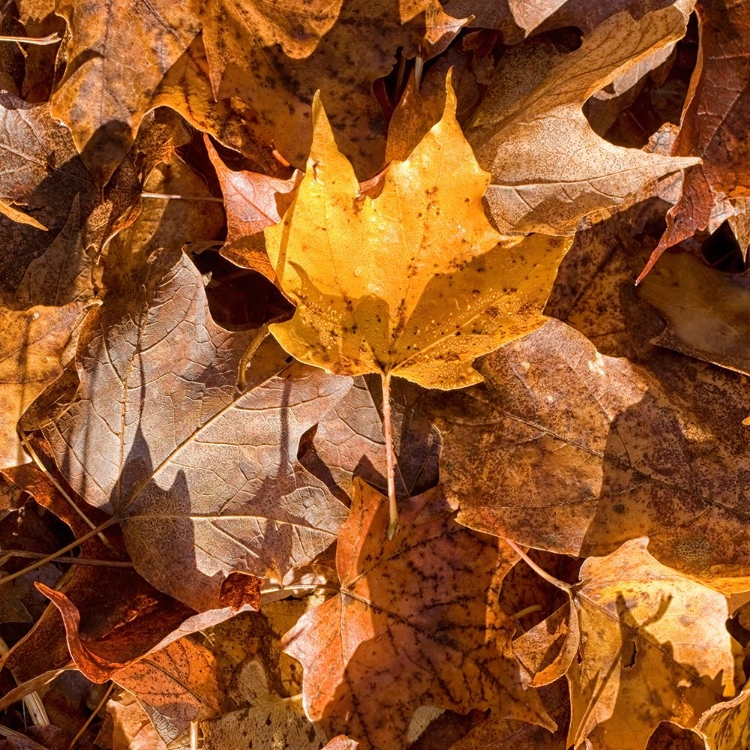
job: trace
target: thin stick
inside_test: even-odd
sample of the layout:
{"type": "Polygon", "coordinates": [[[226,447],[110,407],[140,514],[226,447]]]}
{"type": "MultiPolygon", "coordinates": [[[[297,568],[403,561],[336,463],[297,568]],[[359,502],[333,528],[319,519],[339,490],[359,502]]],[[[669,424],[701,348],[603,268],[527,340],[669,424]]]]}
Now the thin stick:
{"type": "Polygon", "coordinates": [[[528,606],[512,615],[513,619],[517,620],[522,618],[527,615],[542,610],[542,606],[538,604],[534,604],[528,606]]]}
{"type": "MultiPolygon", "coordinates": [[[[38,693],[35,691],[22,698],[23,705],[28,712],[34,725],[39,727],[48,726],[50,723],[46,710],[38,693]]],[[[0,636],[0,655],[4,656],[8,654],[10,649],[4,639],[0,636]]]]}
{"type": "Polygon", "coordinates": [[[512,540],[506,538],[505,540],[510,547],[542,578],[554,586],[564,591],[570,596],[572,596],[571,585],[559,580],[544,570],[536,563],[512,540]]]}
{"type": "Polygon", "coordinates": [[[393,444],[390,387],[390,374],[382,373],[382,382],[384,434],[386,445],[387,477],[388,486],[389,514],[388,538],[393,539],[398,529],[398,511],[395,481],[395,458],[393,444]]]}
{"type": "Polygon", "coordinates": [[[12,42],[36,45],[45,45],[54,44],[62,40],[56,32],[44,37],[28,37],[6,36],[0,36],[0,42],[12,42]]]}
{"type": "MultiPolygon", "coordinates": [[[[95,528],[95,524],[91,521],[72,499],[52,474],[47,469],[32,446],[23,430],[19,428],[18,433],[21,438],[24,447],[38,468],[45,474],[55,487],[79,516],[91,529],[95,528]]],[[[98,536],[105,546],[110,549],[114,549],[107,539],[101,532],[98,536]]]]}
{"type": "Polygon", "coordinates": [[[223,203],[223,198],[221,198],[210,196],[185,196],[178,194],[168,194],[148,192],[143,192],[139,195],[144,198],[150,198],[168,200],[202,201],[215,202],[223,203]]]}
{"type": "Polygon", "coordinates": [[[0,578],[0,586],[18,578],[27,573],[37,569],[70,551],[89,539],[118,522],[119,518],[113,516],[88,533],[62,548],[51,554],[41,559],[37,562],[22,569],[10,575],[0,578]]]}
{"type": "Polygon", "coordinates": [[[93,720],[107,701],[112,693],[115,687],[114,683],[110,683],[109,687],[95,709],[80,729],[68,747],[68,750],[73,750],[79,740],[93,720]]]}
{"type": "Polygon", "coordinates": [[[243,393],[246,388],[246,371],[252,358],[269,333],[269,325],[280,322],[287,316],[283,314],[273,318],[262,325],[240,360],[238,367],[238,372],[236,388],[239,393],[243,393]]]}
{"type": "MultiPolygon", "coordinates": [[[[114,561],[84,558],[74,557],[57,557],[53,562],[64,564],[76,564],[94,566],[122,568],[133,568],[133,562],[114,561]]],[[[32,559],[39,559],[48,557],[43,553],[38,553],[21,550],[1,550],[4,554],[1,562],[5,562],[10,558],[16,557],[32,559]]]]}

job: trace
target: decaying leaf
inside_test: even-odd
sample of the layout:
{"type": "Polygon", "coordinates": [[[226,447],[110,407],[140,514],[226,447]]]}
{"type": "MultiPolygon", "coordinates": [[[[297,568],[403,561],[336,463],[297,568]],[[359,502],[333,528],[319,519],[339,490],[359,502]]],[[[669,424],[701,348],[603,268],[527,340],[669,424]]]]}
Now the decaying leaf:
{"type": "Polygon", "coordinates": [[[515,624],[498,606],[499,585],[518,557],[500,540],[459,527],[433,492],[409,500],[401,516],[401,528],[392,540],[386,539],[388,512],[380,494],[360,482],[356,483],[352,511],[341,532],[336,561],[341,581],[340,593],[301,618],[285,637],[286,651],[304,665],[303,691],[306,714],[314,721],[322,723],[331,733],[343,732],[359,742],[361,748],[402,749],[413,710],[424,704],[464,711],[492,706],[507,716],[553,728],[534,691],[525,689],[519,666],[509,647],[515,624]]]}
{"type": "Polygon", "coordinates": [[[716,704],[702,715],[695,729],[706,739],[706,750],[733,750],[748,746],[750,739],[750,717],[748,713],[750,706],[748,699],[750,691],[746,685],[740,693],[731,700],[716,704]]]}
{"type": "Polygon", "coordinates": [[[672,5],[650,12],[637,20],[626,11],[612,16],[585,36],[579,49],[563,54],[550,43],[519,47],[502,57],[487,95],[466,133],[481,166],[493,174],[487,197],[493,218],[501,231],[572,233],[582,217],[597,210],[618,205],[654,179],[699,162],[693,157],[674,158],[615,146],[596,135],[584,117],[581,107],[588,98],[658,49],[683,36],[692,6],[691,0],[679,0],[672,5]]]}
{"type": "MultiPolygon", "coordinates": [[[[554,320],[539,331],[485,358],[479,365],[486,383],[449,399],[435,395],[438,423],[443,435],[441,474],[448,495],[460,508],[458,520],[475,529],[504,536],[531,547],[580,556],[609,554],[625,541],[648,534],[651,553],[663,563],[706,579],[747,575],[749,563],[743,477],[748,456],[748,434],[720,416],[708,431],[704,417],[691,401],[679,399],[646,371],[624,359],[602,356],[582,335],[554,320]]],[[[741,590],[747,580],[741,579],[736,584],[741,590]]]]}
{"type": "Polygon", "coordinates": [[[746,329],[750,318],[750,280],[742,275],[729,275],[711,268],[693,256],[686,253],[667,253],[639,286],[639,294],[669,322],[667,328],[655,339],[653,343],[750,375],[750,361],[744,343],[747,339],[746,329]]]}
{"type": "Polygon", "coordinates": [[[668,227],[641,275],[642,279],[667,248],[680,242],[708,225],[713,208],[727,199],[747,198],[750,194],[747,187],[750,176],[750,154],[746,141],[741,135],[750,114],[750,99],[746,91],[750,78],[750,48],[748,44],[750,24],[750,8],[746,3],[723,0],[708,2],[697,0],[696,9],[700,23],[701,52],[691,82],[689,98],[673,150],[674,155],[695,155],[701,157],[703,165],[687,171],[680,200],[668,213],[668,227]]]}
{"type": "Polygon", "coordinates": [[[587,741],[593,750],[642,750],[659,722],[670,720],[688,728],[695,725],[703,711],[721,699],[733,696],[738,683],[744,682],[741,664],[741,648],[724,627],[730,613],[727,598],[658,563],[647,551],[647,539],[640,538],[627,543],[609,557],[587,559],[581,570],[582,586],[575,592],[581,627],[580,661],[574,660],[568,673],[571,690],[572,714],[568,743],[578,748],[587,741]]]}
{"type": "Polygon", "coordinates": [[[106,706],[108,717],[112,725],[112,740],[111,745],[112,750],[166,750],[166,745],[154,728],[149,717],[131,693],[122,690],[119,696],[109,699],[106,706]]]}
{"type": "Polygon", "coordinates": [[[0,468],[12,467],[28,461],[16,431],[16,425],[25,410],[40,393],[63,372],[60,356],[71,335],[83,308],[82,303],[72,302],[61,307],[35,306],[28,309],[15,311],[0,307],[0,409],[3,418],[0,426],[0,468]]]}
{"type": "Polygon", "coordinates": [[[298,306],[292,321],[271,325],[271,331],[286,350],[300,360],[340,374],[378,373],[403,377],[427,387],[458,388],[481,379],[470,363],[476,357],[541,325],[541,311],[557,267],[569,244],[566,240],[538,235],[512,239],[496,234],[484,216],[481,202],[489,177],[479,168],[455,118],[455,97],[449,89],[444,115],[405,161],[391,163],[384,174],[382,190],[376,198],[362,196],[350,163],[339,151],[319,99],[314,108],[314,140],[307,171],[281,223],[265,230],[268,253],[282,288],[298,306]]]}
{"type": "Polygon", "coordinates": [[[226,606],[221,590],[226,577],[235,570],[282,581],[286,572],[309,561],[333,542],[346,508],[294,460],[301,435],[327,413],[352,385],[349,379],[325,377],[322,372],[296,366],[286,368],[279,350],[267,349],[253,360],[251,382],[258,386],[243,395],[236,392],[237,366],[252,335],[223,331],[209,317],[201,277],[186,257],[169,251],[152,255],[142,274],[138,294],[111,295],[88,319],[79,343],[80,400],[45,430],[65,479],[88,503],[118,514],[135,567],[155,586],[201,612],[226,606]]]}

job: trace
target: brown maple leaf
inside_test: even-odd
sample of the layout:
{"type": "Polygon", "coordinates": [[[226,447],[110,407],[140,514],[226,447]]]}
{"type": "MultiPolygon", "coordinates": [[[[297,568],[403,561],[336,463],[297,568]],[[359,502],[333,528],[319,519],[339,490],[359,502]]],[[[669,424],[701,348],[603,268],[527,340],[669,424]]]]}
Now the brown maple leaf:
{"type": "Polygon", "coordinates": [[[322,722],[332,733],[345,732],[360,743],[360,747],[387,750],[405,747],[405,733],[414,709],[426,703],[467,713],[470,708],[491,706],[511,717],[554,728],[533,691],[525,689],[518,662],[508,648],[515,624],[499,607],[499,586],[518,558],[502,540],[473,532],[456,524],[434,492],[409,499],[402,512],[400,529],[392,540],[387,540],[388,511],[381,495],[360,481],[356,482],[351,514],[342,528],[337,553],[337,566],[341,583],[340,593],[304,616],[285,637],[286,651],[303,663],[305,708],[310,719],[322,722]]]}

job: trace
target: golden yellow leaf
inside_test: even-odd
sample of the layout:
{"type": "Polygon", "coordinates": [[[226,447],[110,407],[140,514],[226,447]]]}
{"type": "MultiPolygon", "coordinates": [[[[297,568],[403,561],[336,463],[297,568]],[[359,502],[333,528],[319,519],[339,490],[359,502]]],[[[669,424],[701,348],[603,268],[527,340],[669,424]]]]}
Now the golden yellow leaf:
{"type": "Polygon", "coordinates": [[[270,326],[272,333],[286,350],[300,360],[338,374],[356,375],[370,373],[399,376],[428,387],[453,389],[481,381],[481,377],[472,367],[473,359],[538,327],[544,319],[541,313],[560,261],[569,246],[569,240],[539,235],[509,238],[496,233],[483,214],[482,201],[490,176],[480,169],[455,117],[455,96],[449,86],[444,114],[405,160],[392,162],[385,170],[377,197],[361,193],[352,165],[339,151],[319,97],[313,106],[314,138],[307,169],[296,196],[281,223],[265,230],[267,250],[283,291],[298,305],[292,320],[270,326]]]}

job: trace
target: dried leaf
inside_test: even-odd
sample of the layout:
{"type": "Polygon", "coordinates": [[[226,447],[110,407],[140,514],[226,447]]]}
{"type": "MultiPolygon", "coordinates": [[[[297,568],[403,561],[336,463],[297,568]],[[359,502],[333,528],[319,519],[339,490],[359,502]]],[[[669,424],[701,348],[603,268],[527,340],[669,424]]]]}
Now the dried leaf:
{"type": "Polygon", "coordinates": [[[517,557],[501,540],[460,528],[431,493],[410,499],[400,514],[401,527],[392,541],[387,539],[388,510],[381,494],[357,481],[350,517],[342,528],[337,557],[342,592],[304,616],[285,637],[286,651],[304,664],[303,690],[306,715],[332,732],[346,732],[364,748],[403,748],[412,712],[420,705],[433,705],[463,712],[492,705],[504,714],[554,729],[534,693],[524,688],[519,666],[509,649],[514,624],[498,605],[499,586],[517,557]]]}
{"type": "Polygon", "coordinates": [[[541,311],[559,262],[569,244],[565,239],[540,236],[510,239],[497,234],[485,219],[481,201],[489,177],[479,169],[455,117],[455,97],[449,87],[444,115],[405,162],[394,162],[386,168],[382,190],[376,198],[361,195],[352,167],[336,146],[320,100],[314,106],[314,140],[307,171],[281,224],[265,229],[267,249],[282,288],[298,306],[293,320],[269,327],[282,346],[297,359],[340,374],[391,373],[428,387],[451,389],[477,382],[481,378],[471,366],[472,359],[541,325],[541,311]]]}
{"type": "Polygon", "coordinates": [[[134,565],[150,583],[200,612],[224,607],[222,583],[235,570],[281,581],[287,571],[310,561],[333,541],[346,510],[328,490],[294,461],[300,436],[328,412],[350,387],[350,381],[298,366],[284,369],[282,355],[272,347],[254,357],[250,381],[258,387],[242,395],[236,392],[237,365],[253,335],[224,331],[209,318],[201,276],[187,258],[173,251],[151,255],[136,291],[109,296],[86,323],[79,345],[80,400],[45,430],[62,474],[88,503],[118,515],[134,565]]]}
{"type": "Polygon", "coordinates": [[[154,728],[151,720],[132,694],[126,691],[122,691],[119,697],[110,699],[107,703],[106,710],[112,723],[112,741],[109,747],[113,750],[167,750],[166,745],[154,728]]]}
{"type": "Polygon", "coordinates": [[[691,0],[679,0],[671,6],[650,12],[637,20],[626,11],[610,17],[585,37],[579,49],[563,54],[551,43],[522,46],[502,56],[489,91],[466,133],[481,166],[493,174],[486,197],[493,217],[501,231],[572,233],[582,216],[619,204],[657,178],[699,162],[694,158],[674,158],[615,146],[596,135],[584,117],[581,106],[591,96],[646,57],[683,36],[692,6],[691,0]]]}
{"type": "Polygon", "coordinates": [[[609,557],[587,559],[581,570],[582,587],[575,592],[582,634],[579,662],[575,659],[567,676],[571,685],[572,717],[568,743],[580,747],[586,738],[594,750],[640,750],[646,746],[649,737],[661,721],[674,721],[685,727],[694,726],[702,712],[724,697],[732,697],[738,677],[742,682],[741,649],[724,627],[730,612],[726,598],[658,563],[647,551],[648,539],[640,538],[627,543],[609,557]]]}
{"type": "MultiPolygon", "coordinates": [[[[708,429],[705,414],[697,410],[716,386],[704,374],[706,389],[687,402],[687,386],[667,389],[646,371],[625,360],[601,355],[582,335],[552,320],[537,332],[485,358],[480,366],[486,384],[450,397],[434,396],[444,444],[441,471],[447,494],[460,508],[458,521],[479,530],[511,538],[530,547],[581,556],[608,554],[630,538],[651,536],[651,552],[661,562],[720,585],[718,578],[748,575],[744,479],[748,434],[716,411],[708,429]]],[[[740,578],[733,585],[742,591],[748,580],[740,578]]],[[[685,364],[679,366],[684,379],[685,364]]]]}
{"type": "Polygon", "coordinates": [[[750,717],[748,713],[750,706],[748,699],[750,695],[750,690],[747,686],[732,700],[716,704],[701,716],[696,728],[706,740],[706,750],[732,750],[747,747],[750,742],[750,717]]]}
{"type": "Polygon", "coordinates": [[[25,410],[38,395],[63,372],[60,358],[84,306],[80,303],[73,302],[61,307],[34,306],[27,310],[15,311],[0,307],[0,412],[4,416],[0,428],[0,468],[12,467],[28,461],[16,431],[16,425],[25,410]]]}

